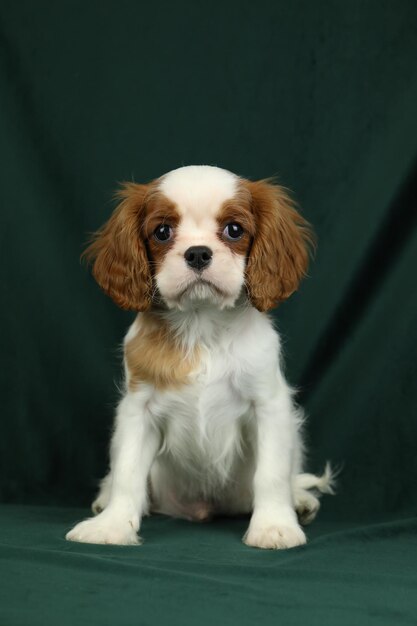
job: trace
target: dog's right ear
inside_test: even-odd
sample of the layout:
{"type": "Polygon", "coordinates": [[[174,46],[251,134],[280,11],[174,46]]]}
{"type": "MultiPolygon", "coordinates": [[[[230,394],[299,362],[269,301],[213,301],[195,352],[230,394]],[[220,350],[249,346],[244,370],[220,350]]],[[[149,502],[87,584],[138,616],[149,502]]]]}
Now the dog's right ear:
{"type": "Polygon", "coordinates": [[[251,303],[260,311],[268,311],[286,299],[297,289],[302,277],[306,274],[310,250],[314,248],[314,236],[310,226],[295,208],[294,203],[284,188],[267,180],[243,182],[251,197],[251,207],[256,223],[256,231],[247,264],[246,273],[246,282],[251,303]]]}
{"type": "Polygon", "coordinates": [[[143,311],[151,306],[152,278],[141,226],[145,217],[146,201],[152,184],[143,184],[125,183],[117,193],[117,198],[121,201],[107,223],[98,231],[94,235],[90,244],[81,256],[93,263],[93,275],[100,286],[121,308],[143,311]]]}

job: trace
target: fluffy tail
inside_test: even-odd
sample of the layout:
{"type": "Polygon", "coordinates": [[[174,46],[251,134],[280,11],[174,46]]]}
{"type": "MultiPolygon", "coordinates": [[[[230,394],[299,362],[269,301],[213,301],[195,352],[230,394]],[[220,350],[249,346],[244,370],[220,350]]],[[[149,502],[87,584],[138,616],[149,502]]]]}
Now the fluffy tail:
{"type": "Polygon", "coordinates": [[[322,494],[335,494],[335,479],[338,472],[335,472],[332,468],[329,462],[327,461],[323,474],[319,476],[309,473],[304,473],[298,474],[295,478],[295,487],[306,490],[315,489],[322,494]]]}

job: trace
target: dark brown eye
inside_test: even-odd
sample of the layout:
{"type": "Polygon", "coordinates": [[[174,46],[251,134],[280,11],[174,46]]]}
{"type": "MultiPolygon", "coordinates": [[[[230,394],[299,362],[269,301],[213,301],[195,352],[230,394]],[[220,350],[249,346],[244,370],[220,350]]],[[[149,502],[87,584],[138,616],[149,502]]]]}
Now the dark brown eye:
{"type": "Polygon", "coordinates": [[[154,234],[154,238],[159,242],[163,243],[167,242],[172,239],[173,235],[173,229],[170,225],[166,224],[161,224],[155,229],[154,234]]]}
{"type": "Polygon", "coordinates": [[[223,235],[227,240],[234,241],[241,239],[244,233],[244,229],[237,223],[233,222],[226,225],[223,231],[223,235]]]}

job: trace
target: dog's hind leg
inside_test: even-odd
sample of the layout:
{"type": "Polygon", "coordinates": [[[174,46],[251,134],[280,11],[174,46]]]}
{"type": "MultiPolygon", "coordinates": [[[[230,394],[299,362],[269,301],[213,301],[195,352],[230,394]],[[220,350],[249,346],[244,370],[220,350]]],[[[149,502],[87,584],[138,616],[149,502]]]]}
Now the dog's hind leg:
{"type": "Polygon", "coordinates": [[[100,481],[100,486],[99,491],[96,498],[93,502],[91,506],[92,512],[96,515],[103,511],[107,506],[110,498],[111,482],[112,478],[110,470],[107,475],[100,481]]]}
{"type": "Polygon", "coordinates": [[[326,493],[333,494],[334,478],[330,465],[326,464],[324,473],[320,476],[308,473],[301,473],[295,476],[293,480],[293,493],[294,505],[300,522],[304,525],[308,524],[314,520],[320,507],[319,496],[326,493]],[[316,495],[310,492],[310,489],[314,491],[316,495]]]}

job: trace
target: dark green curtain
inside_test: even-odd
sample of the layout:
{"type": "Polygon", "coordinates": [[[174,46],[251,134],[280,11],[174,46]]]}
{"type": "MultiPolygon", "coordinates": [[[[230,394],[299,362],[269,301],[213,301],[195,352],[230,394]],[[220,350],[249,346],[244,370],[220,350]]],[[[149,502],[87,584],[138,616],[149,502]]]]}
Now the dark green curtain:
{"type": "MultiPolygon", "coordinates": [[[[308,468],[319,472],[327,458],[342,466],[337,497],[325,498],[315,534],[328,523],[362,523],[396,519],[415,547],[415,534],[406,520],[416,513],[417,299],[417,4],[414,0],[230,2],[104,2],[3,0],[0,7],[1,204],[0,257],[2,299],[0,327],[2,336],[1,365],[0,501],[4,502],[3,533],[15,525],[27,537],[38,536],[36,522],[49,514],[12,505],[87,506],[106,467],[107,449],[121,367],[119,344],[132,316],[119,310],[102,293],[78,259],[89,234],[111,215],[113,190],[121,180],[147,181],[183,164],[214,164],[254,179],[274,175],[292,190],[318,237],[318,251],[300,291],[274,313],[284,343],[288,376],[307,412],[308,468]],[[26,519],[24,509],[36,515],[32,526],[16,521],[26,519]]],[[[189,534],[216,550],[216,536],[227,542],[233,535],[228,526],[192,527],[155,520],[163,530],[158,546],[189,534]]],[[[379,624],[383,613],[391,624],[403,615],[405,580],[396,579],[395,597],[384,613],[366,612],[364,624],[379,624]]],[[[322,624],[326,613],[291,613],[284,601],[269,605],[271,624],[284,604],[285,626],[301,620],[322,624]]],[[[243,569],[262,563],[271,566],[284,556],[261,553],[240,562],[243,569]]],[[[36,608],[31,620],[13,612],[4,624],[45,623],[36,608]]],[[[51,521],[61,521],[60,534],[74,520],[60,508],[50,509],[51,521]]],[[[258,613],[236,613],[240,621],[265,618],[260,604],[258,613]]],[[[412,563],[397,562],[398,574],[415,575],[412,563]]],[[[224,558],[229,576],[234,559],[232,546],[224,558]]],[[[81,547],[99,560],[102,548],[81,547]]],[[[394,542],[386,566],[389,571],[397,552],[394,542]]],[[[331,625],[343,621],[333,605],[331,625]]],[[[361,569],[359,556],[347,578],[361,569]]],[[[405,542],[399,552],[408,556],[411,544],[405,542]]],[[[378,542],[392,534],[389,529],[378,534],[378,542]]],[[[60,542],[63,551],[82,549],[60,542]]],[[[8,551],[7,572],[16,553],[8,551]]],[[[115,623],[104,611],[101,623],[115,623]]],[[[333,562],[331,545],[324,563],[333,562]]],[[[346,623],[359,616],[354,607],[346,623]]],[[[255,570],[260,581],[268,570],[255,570]]],[[[133,562],[141,558],[126,550],[133,562]]],[[[210,593],[203,598],[211,607],[210,593]]]]}

